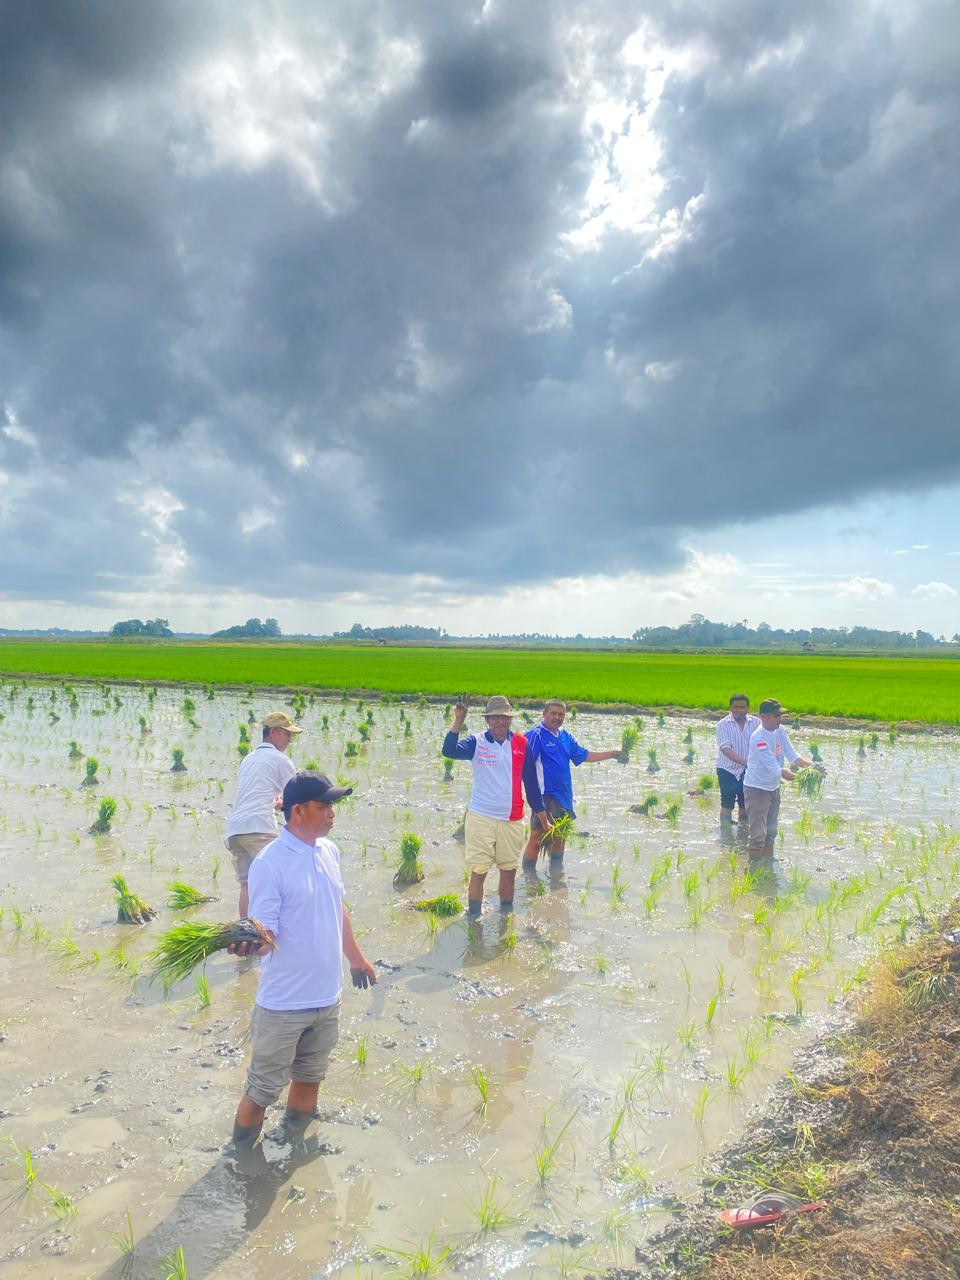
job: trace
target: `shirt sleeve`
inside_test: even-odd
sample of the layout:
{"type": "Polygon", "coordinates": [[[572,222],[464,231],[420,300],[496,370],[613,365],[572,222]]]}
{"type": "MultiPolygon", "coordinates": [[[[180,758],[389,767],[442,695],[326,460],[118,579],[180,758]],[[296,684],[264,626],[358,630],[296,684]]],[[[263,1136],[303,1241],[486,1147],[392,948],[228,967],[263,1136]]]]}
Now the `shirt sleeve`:
{"type": "Polygon", "coordinates": [[[797,759],[798,755],[790,740],[789,736],[785,730],[781,730],[783,751],[784,757],[791,763],[797,759]]]}
{"type": "Polygon", "coordinates": [[[722,720],[717,724],[716,733],[716,740],[718,747],[734,745],[733,735],[734,731],[733,726],[728,722],[722,720]]]}
{"type": "Polygon", "coordinates": [[[522,770],[522,778],[528,804],[533,812],[538,813],[543,811],[544,803],[537,774],[536,761],[528,747],[524,754],[522,770]]]}
{"type": "Polygon", "coordinates": [[[542,740],[537,726],[524,733],[527,743],[527,754],[532,756],[535,761],[539,759],[542,752],[542,740]]]}
{"type": "Polygon", "coordinates": [[[476,735],[469,735],[461,739],[458,734],[451,730],[445,736],[441,750],[441,755],[445,758],[457,760],[469,760],[473,758],[476,750],[476,735]]]}
{"type": "Polygon", "coordinates": [[[279,885],[272,867],[262,859],[258,857],[251,863],[248,880],[249,901],[248,914],[258,920],[276,936],[278,930],[281,900],[279,885]]]}
{"type": "Polygon", "coordinates": [[[567,734],[568,741],[567,743],[569,758],[574,765],[578,766],[586,760],[589,753],[588,749],[584,748],[572,735],[567,734]]]}
{"type": "Polygon", "coordinates": [[[285,753],[280,753],[280,759],[277,763],[277,777],[279,785],[279,790],[282,794],[283,789],[288,781],[296,775],[297,769],[292,760],[285,753]]]}

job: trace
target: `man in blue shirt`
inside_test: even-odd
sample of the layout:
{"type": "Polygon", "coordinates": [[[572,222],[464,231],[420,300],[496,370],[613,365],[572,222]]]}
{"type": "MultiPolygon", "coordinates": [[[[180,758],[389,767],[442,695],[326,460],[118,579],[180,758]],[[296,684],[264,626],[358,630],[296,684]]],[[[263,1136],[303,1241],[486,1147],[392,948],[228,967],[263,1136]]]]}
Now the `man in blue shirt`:
{"type": "MultiPolygon", "coordinates": [[[[534,869],[549,825],[544,821],[546,816],[553,821],[565,816],[575,818],[570,765],[616,759],[625,764],[627,756],[620,750],[592,751],[584,748],[562,727],[567,707],[562,700],[552,699],[545,704],[541,722],[526,733],[530,754],[535,762],[545,809],[545,816],[532,816],[530,836],[523,854],[523,865],[526,870],[534,869]]],[[[563,859],[565,840],[552,838],[546,842],[551,859],[563,859]]]]}

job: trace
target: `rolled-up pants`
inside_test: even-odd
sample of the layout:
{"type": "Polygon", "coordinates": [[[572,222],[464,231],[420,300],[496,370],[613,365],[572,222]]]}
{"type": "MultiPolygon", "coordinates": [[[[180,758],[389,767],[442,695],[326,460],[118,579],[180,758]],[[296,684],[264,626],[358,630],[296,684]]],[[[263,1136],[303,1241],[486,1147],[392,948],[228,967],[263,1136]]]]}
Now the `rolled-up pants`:
{"type": "Polygon", "coordinates": [[[780,788],[770,791],[759,788],[744,786],[744,794],[748,826],[748,851],[758,853],[766,847],[772,847],[777,835],[780,803],[780,788]]]}

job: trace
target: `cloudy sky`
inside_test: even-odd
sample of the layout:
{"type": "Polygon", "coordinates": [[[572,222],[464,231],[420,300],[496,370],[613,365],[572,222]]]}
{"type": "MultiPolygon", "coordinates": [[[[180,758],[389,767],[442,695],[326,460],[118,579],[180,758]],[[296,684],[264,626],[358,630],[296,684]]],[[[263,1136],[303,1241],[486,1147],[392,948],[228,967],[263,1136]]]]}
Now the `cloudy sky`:
{"type": "Polygon", "coordinates": [[[641,9],[617,0],[345,0],[0,2],[0,624],[89,626],[161,612],[179,629],[206,629],[270,613],[289,631],[406,620],[465,630],[622,632],[699,613],[780,625],[860,623],[950,633],[960,629],[960,25],[953,0],[805,0],[651,0],[641,9]]]}

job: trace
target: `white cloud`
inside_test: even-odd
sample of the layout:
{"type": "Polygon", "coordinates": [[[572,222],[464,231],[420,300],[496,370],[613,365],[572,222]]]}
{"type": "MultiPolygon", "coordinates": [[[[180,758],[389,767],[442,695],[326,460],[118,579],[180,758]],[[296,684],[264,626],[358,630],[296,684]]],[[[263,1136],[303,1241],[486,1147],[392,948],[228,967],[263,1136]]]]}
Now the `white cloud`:
{"type": "Polygon", "coordinates": [[[644,373],[647,378],[654,381],[670,381],[681,372],[684,362],[678,359],[667,362],[656,361],[645,364],[644,373]]]}
{"type": "Polygon", "coordinates": [[[893,584],[872,577],[860,576],[854,576],[834,584],[834,592],[838,597],[858,600],[871,601],[886,599],[893,597],[896,593],[893,584]]]}
{"type": "Polygon", "coordinates": [[[252,534],[263,528],[276,524],[276,516],[262,508],[254,508],[241,517],[240,522],[241,531],[245,534],[252,534]]]}
{"type": "Polygon", "coordinates": [[[958,596],[957,590],[948,584],[940,581],[933,581],[926,583],[919,584],[913,588],[911,595],[918,598],[929,599],[941,599],[958,596]]]}

